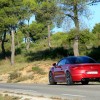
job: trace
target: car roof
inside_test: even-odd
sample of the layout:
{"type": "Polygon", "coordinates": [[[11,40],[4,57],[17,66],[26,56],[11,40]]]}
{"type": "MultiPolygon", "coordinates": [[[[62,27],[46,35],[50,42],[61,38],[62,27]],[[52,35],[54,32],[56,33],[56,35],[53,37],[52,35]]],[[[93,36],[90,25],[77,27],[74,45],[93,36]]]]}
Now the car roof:
{"type": "Polygon", "coordinates": [[[74,60],[72,61],[75,61],[77,59],[90,59],[94,61],[95,63],[96,61],[94,59],[88,56],[69,56],[62,59],[74,60]]]}
{"type": "Polygon", "coordinates": [[[89,56],[69,56],[64,58],[79,58],[83,57],[90,58],[89,56]]]}
{"type": "Polygon", "coordinates": [[[63,59],[67,58],[66,59],[70,58],[68,59],[75,58],[87,58],[94,59],[88,56],[69,56],[67,57],[61,58],[63,59]]]}

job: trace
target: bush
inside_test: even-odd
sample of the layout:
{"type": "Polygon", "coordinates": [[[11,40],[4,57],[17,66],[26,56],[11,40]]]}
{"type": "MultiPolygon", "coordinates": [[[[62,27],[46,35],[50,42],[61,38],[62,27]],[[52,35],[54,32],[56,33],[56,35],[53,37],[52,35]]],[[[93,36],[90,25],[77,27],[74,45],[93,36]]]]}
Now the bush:
{"type": "Polygon", "coordinates": [[[59,48],[54,48],[48,49],[41,51],[33,52],[32,54],[32,52],[27,54],[26,57],[27,55],[27,61],[28,61],[31,62],[29,61],[41,60],[54,59],[58,59],[64,57],[66,57],[70,55],[73,55],[72,49],[66,49],[62,47],[57,47],[59,48]]]}
{"type": "Polygon", "coordinates": [[[15,55],[21,54],[21,48],[17,48],[15,53],[17,54],[15,55]]]}
{"type": "Polygon", "coordinates": [[[93,58],[97,61],[100,62],[100,46],[97,48],[92,48],[90,52],[91,53],[86,54],[89,56],[93,58]]]}
{"type": "Polygon", "coordinates": [[[24,81],[29,79],[33,79],[35,77],[33,76],[20,76],[22,77],[18,77],[15,81],[15,82],[19,82],[24,81]]]}
{"type": "Polygon", "coordinates": [[[12,80],[17,78],[21,76],[21,73],[17,72],[12,72],[11,74],[10,72],[9,79],[10,80],[12,80]]]}
{"type": "Polygon", "coordinates": [[[44,70],[39,67],[32,67],[32,70],[34,73],[44,75],[45,74],[44,70]]]}

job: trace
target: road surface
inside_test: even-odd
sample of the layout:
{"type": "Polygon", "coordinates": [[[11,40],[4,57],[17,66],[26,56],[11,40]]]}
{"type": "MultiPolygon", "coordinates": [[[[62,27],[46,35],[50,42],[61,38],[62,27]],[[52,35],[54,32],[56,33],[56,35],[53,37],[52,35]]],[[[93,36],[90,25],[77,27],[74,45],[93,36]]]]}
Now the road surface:
{"type": "Polygon", "coordinates": [[[0,91],[8,91],[12,92],[10,91],[17,93],[24,93],[36,96],[40,96],[41,94],[41,96],[58,97],[65,98],[69,100],[100,100],[100,84],[95,83],[91,83],[88,85],[74,84],[76,85],[69,86],[65,84],[52,85],[40,84],[16,84],[0,83],[0,91]]]}

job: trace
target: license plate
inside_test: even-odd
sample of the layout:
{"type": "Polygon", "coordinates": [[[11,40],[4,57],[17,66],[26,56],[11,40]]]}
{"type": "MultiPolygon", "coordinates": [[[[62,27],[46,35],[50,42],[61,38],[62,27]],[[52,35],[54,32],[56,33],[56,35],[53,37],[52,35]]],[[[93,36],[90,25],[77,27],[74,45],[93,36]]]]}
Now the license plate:
{"type": "Polygon", "coordinates": [[[89,74],[98,74],[98,72],[96,71],[89,71],[85,73],[89,74]]]}

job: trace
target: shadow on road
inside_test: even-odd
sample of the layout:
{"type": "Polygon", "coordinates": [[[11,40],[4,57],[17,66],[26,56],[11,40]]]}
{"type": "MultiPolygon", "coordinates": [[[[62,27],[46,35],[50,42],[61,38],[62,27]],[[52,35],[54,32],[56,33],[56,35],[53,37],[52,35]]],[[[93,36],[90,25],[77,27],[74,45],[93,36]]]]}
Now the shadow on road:
{"type": "MultiPolygon", "coordinates": [[[[100,85],[100,82],[90,82],[90,83],[86,85],[82,85],[81,83],[75,83],[72,85],[68,85],[65,83],[59,83],[56,85],[50,85],[52,86],[83,86],[96,85],[100,85]]],[[[49,85],[51,84],[47,84],[49,85]]]]}

